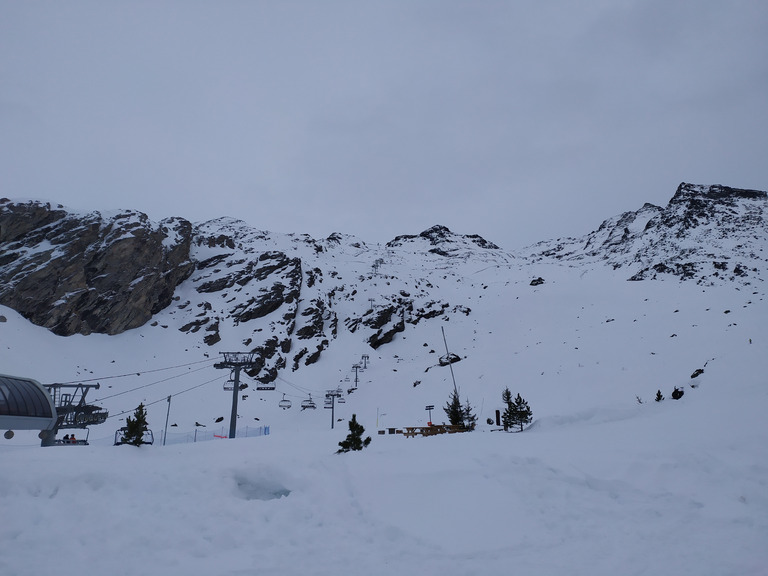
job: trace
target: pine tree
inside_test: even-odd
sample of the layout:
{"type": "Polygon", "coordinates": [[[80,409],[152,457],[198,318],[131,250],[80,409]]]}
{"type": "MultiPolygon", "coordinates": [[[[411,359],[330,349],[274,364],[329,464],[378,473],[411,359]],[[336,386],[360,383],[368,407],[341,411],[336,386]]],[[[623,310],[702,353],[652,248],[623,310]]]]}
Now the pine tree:
{"type": "Polygon", "coordinates": [[[365,430],[363,426],[357,422],[355,413],[352,417],[348,424],[349,428],[349,433],[345,440],[339,443],[340,448],[336,453],[345,453],[351,451],[358,451],[369,445],[371,441],[370,435],[363,440],[362,436],[365,430]]]}
{"type": "Polygon", "coordinates": [[[523,426],[530,423],[532,420],[532,411],[526,401],[518,394],[514,400],[513,409],[514,416],[512,424],[520,426],[520,431],[523,431],[523,426]]]}
{"type": "Polygon", "coordinates": [[[507,386],[502,393],[502,401],[505,403],[506,407],[502,415],[502,423],[506,431],[513,426],[514,414],[514,407],[511,392],[507,386]]]}
{"type": "Polygon", "coordinates": [[[474,413],[471,405],[467,397],[465,404],[463,408],[464,416],[463,422],[466,429],[470,431],[474,430],[476,426],[477,417],[474,413]]]}
{"type": "Polygon", "coordinates": [[[144,443],[143,439],[144,433],[148,428],[146,417],[147,415],[146,410],[142,402],[134,412],[134,418],[127,417],[125,431],[121,440],[122,443],[130,444],[135,446],[139,446],[144,443]]]}
{"type": "Polygon", "coordinates": [[[464,409],[461,404],[460,398],[457,390],[454,389],[444,409],[451,425],[460,426],[464,426],[464,422],[465,418],[464,409]]]}
{"type": "Polygon", "coordinates": [[[657,390],[657,394],[655,398],[656,403],[657,402],[660,402],[664,400],[665,399],[660,390],[657,390]]]}

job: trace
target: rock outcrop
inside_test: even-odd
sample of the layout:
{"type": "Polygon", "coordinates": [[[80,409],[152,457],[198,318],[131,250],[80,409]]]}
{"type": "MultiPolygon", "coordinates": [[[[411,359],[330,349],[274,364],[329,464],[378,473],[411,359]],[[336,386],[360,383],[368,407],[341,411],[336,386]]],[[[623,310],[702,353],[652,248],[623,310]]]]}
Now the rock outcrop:
{"type": "Polygon", "coordinates": [[[141,212],[126,211],[104,216],[98,212],[80,215],[69,213],[63,207],[37,202],[15,203],[3,198],[0,202],[0,303],[14,309],[31,321],[60,335],[100,333],[115,334],[143,325],[155,314],[170,304],[176,286],[190,275],[195,266],[190,259],[191,223],[178,217],[154,224],[141,212]]]}

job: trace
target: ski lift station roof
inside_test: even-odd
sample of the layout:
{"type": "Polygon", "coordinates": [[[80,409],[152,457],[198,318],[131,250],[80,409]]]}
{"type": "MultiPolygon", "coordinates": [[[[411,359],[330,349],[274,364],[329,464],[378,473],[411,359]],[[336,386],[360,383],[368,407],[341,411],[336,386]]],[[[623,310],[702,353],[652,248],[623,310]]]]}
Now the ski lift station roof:
{"type": "Polygon", "coordinates": [[[47,391],[40,383],[35,380],[28,378],[0,374],[0,429],[33,430],[48,430],[53,428],[57,419],[57,415],[54,403],[47,391]]]}

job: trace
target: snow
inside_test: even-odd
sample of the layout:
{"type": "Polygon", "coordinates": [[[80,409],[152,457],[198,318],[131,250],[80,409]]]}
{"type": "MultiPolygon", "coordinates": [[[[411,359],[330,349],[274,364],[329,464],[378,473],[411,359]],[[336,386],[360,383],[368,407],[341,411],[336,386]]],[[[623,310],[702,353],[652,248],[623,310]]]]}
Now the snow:
{"type": "MultiPolygon", "coordinates": [[[[406,251],[362,251],[343,244],[319,256],[333,262],[347,291],[337,294],[339,333],[316,365],[281,372],[275,392],[250,390],[238,406],[238,430],[269,425],[270,435],[175,444],[173,438],[200,429],[201,438],[229,423],[231,394],[220,389],[229,372],[212,368],[222,350],[238,350],[247,326],[222,326],[223,342],[212,348],[202,344],[202,334],[184,334],[177,329],[187,319],[170,308],[156,315],[153,323],[122,334],[58,337],[29,323],[10,309],[0,307],[0,372],[29,376],[45,383],[95,379],[101,384],[88,397],[111,411],[107,424],[90,428],[90,445],[41,448],[34,432],[17,431],[13,439],[0,441],[0,575],[71,574],[251,575],[394,574],[472,575],[514,572],[541,575],[768,575],[768,387],[768,313],[764,289],[760,284],[701,287],[692,282],[626,282],[618,271],[501,259],[496,263],[461,259],[449,267],[443,258],[406,251]],[[429,281],[435,287],[423,296],[471,308],[411,326],[376,351],[343,328],[343,318],[367,307],[371,298],[429,281]],[[433,421],[444,421],[442,409],[453,386],[449,369],[435,366],[444,349],[441,327],[461,361],[452,366],[461,394],[475,405],[480,424],[476,432],[413,438],[378,431],[426,424],[426,405],[434,404],[433,421]],[[486,423],[498,408],[505,385],[529,401],[535,422],[522,433],[505,433],[486,423]],[[141,401],[158,442],[151,446],[111,446],[114,432],[141,401]],[[330,429],[330,411],[322,409],[324,390],[348,386],[363,353],[370,356],[357,390],[337,406],[335,427],[330,429]],[[335,454],[353,412],[374,441],[361,453],[335,454]],[[363,280],[378,257],[385,257],[381,276],[363,280]],[[161,443],[170,394],[171,401],[168,446],[161,443]],[[319,409],[299,410],[309,392],[319,409]],[[290,411],[277,407],[283,393],[294,402],[290,411]],[[681,401],[669,400],[674,385],[686,391],[681,401]],[[540,287],[528,285],[538,275],[546,280],[540,287]],[[668,400],[652,402],[658,388],[668,400]]],[[[273,237],[265,245],[292,243],[312,268],[313,245],[273,237]]],[[[200,297],[188,283],[177,291],[182,301],[200,297]]]]}

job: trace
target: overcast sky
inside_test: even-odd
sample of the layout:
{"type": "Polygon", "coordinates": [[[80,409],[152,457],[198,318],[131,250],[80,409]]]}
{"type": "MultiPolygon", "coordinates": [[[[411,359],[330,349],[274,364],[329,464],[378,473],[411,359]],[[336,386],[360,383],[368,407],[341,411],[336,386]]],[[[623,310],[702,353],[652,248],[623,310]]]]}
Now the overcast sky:
{"type": "Polygon", "coordinates": [[[458,233],[478,234],[510,251],[544,239],[590,232],[605,218],[652,203],[666,205],[681,181],[768,190],[768,1],[541,0],[237,1],[29,2],[0,0],[0,197],[45,199],[79,209],[136,208],[156,219],[176,215],[195,221],[233,215],[260,229],[324,237],[337,230],[376,243],[442,223],[458,233]]]}

